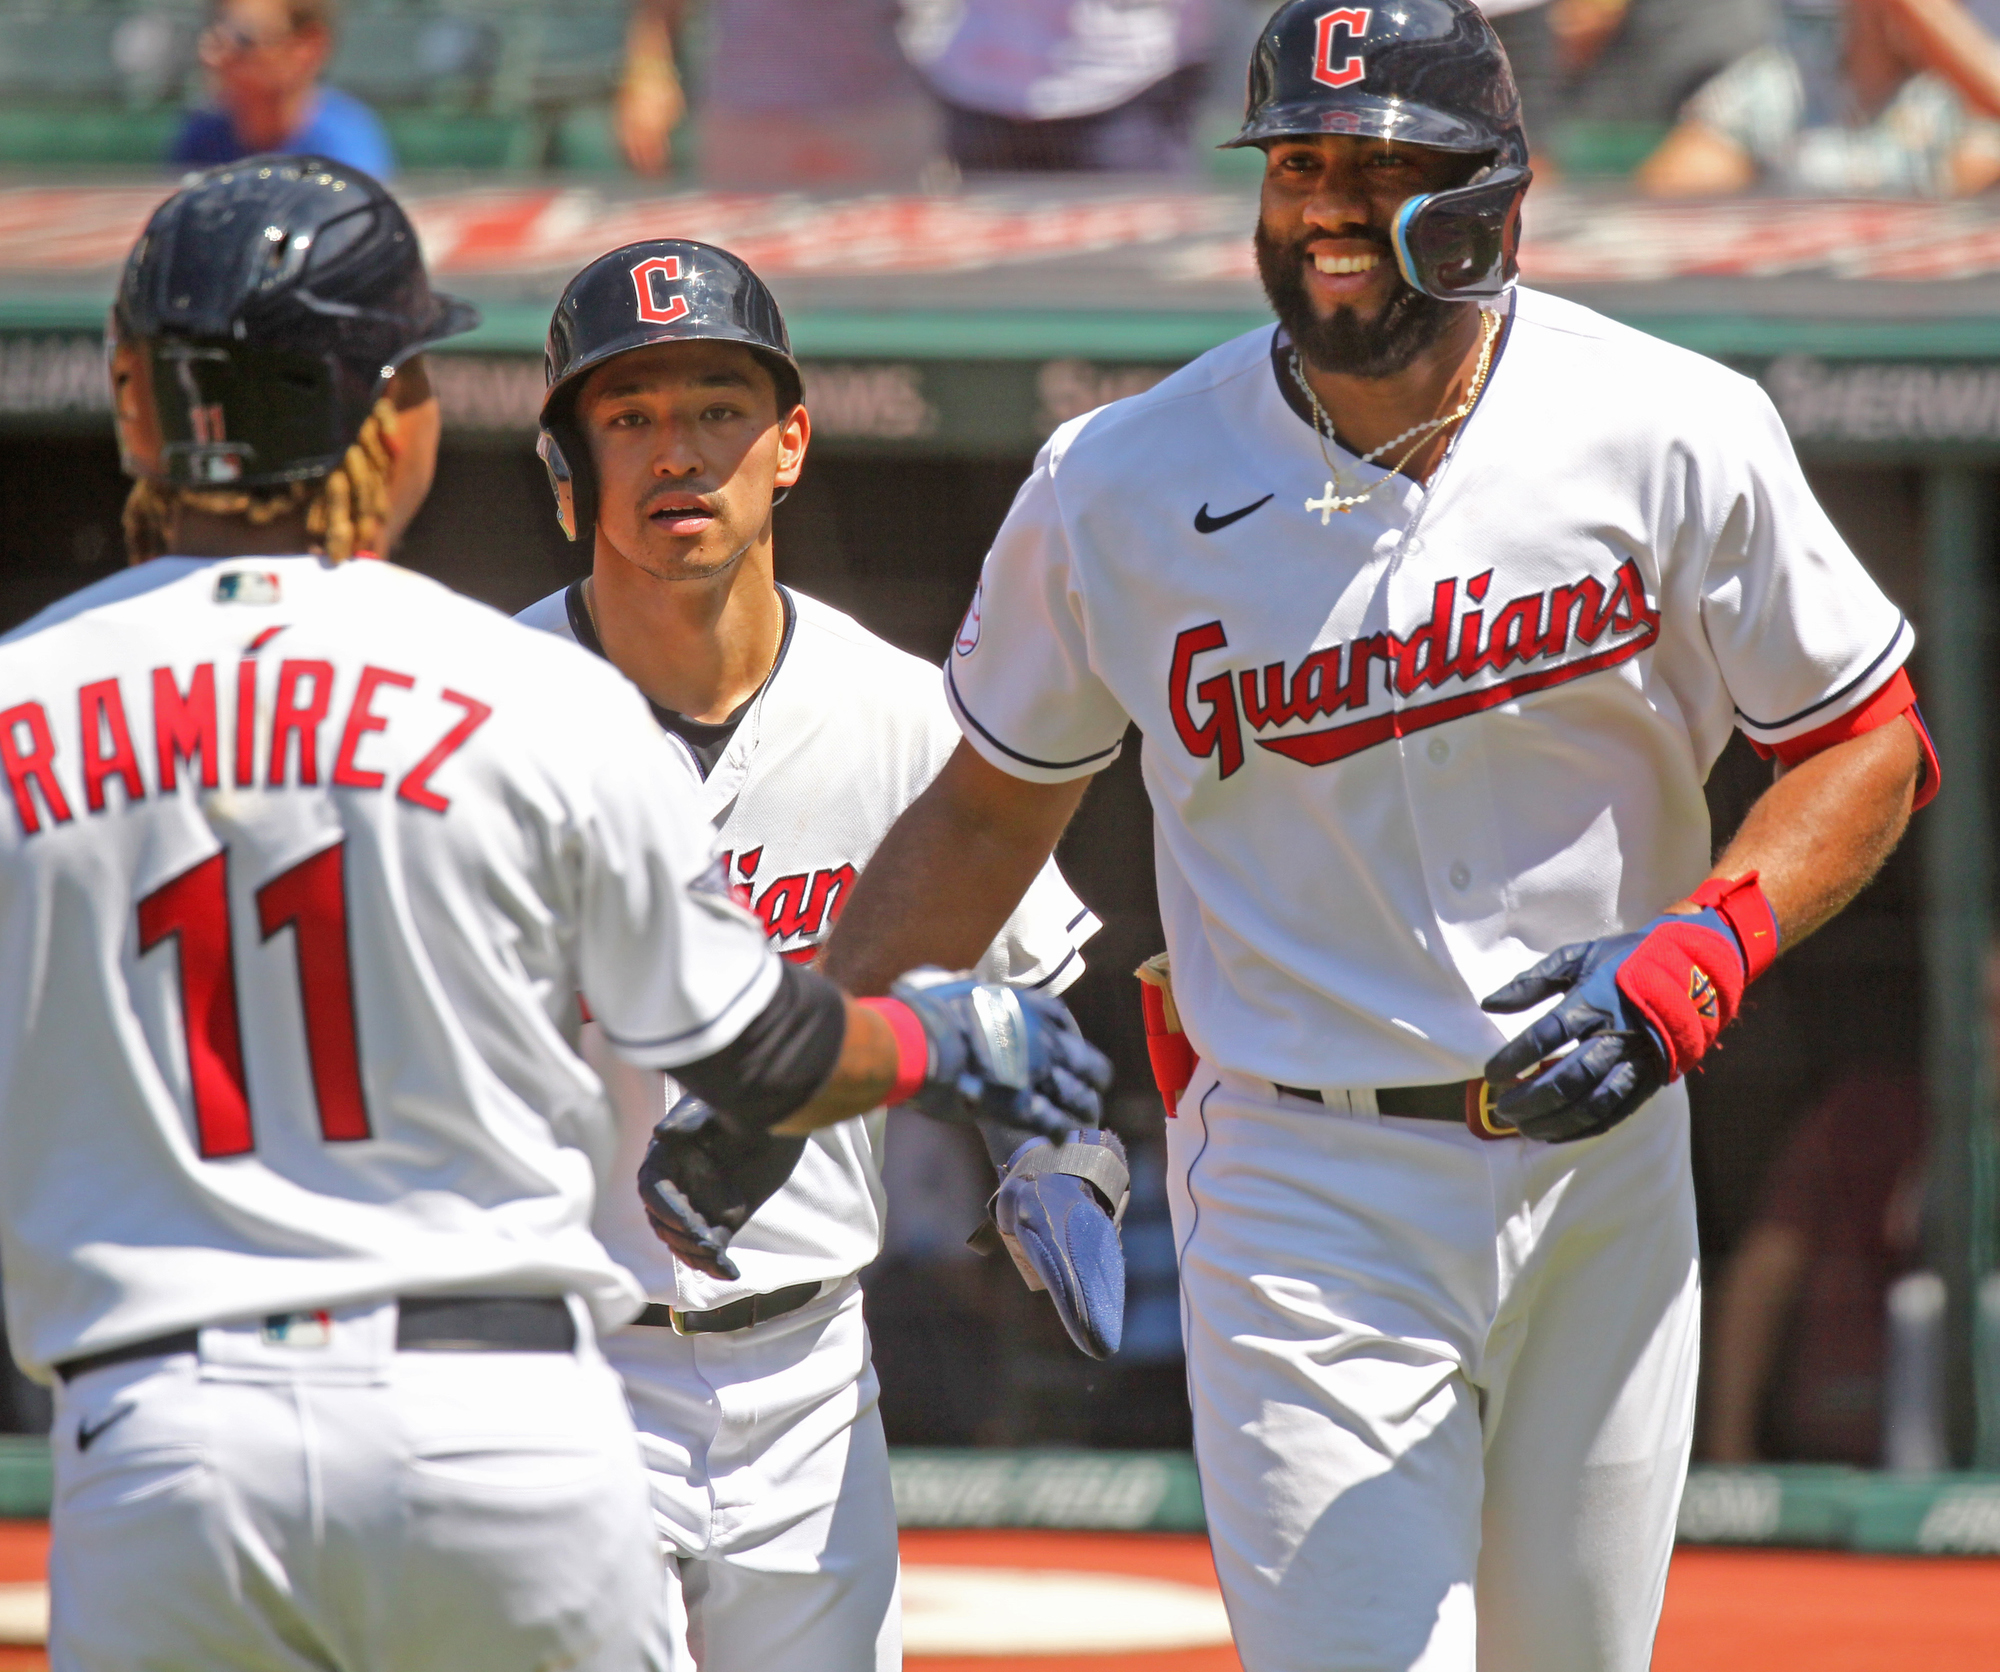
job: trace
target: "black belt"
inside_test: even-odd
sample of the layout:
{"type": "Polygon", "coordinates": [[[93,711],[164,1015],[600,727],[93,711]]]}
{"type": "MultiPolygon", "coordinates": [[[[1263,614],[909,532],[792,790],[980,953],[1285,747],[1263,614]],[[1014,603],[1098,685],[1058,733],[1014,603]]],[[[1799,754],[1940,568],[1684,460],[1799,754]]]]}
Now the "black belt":
{"type": "MultiPolygon", "coordinates": [[[[573,1352],[577,1345],[576,1324],[565,1300],[553,1297],[399,1297],[395,1348],[400,1351],[490,1351],[573,1352]]],[[[198,1330],[189,1328],[71,1359],[54,1366],[56,1375],[66,1383],[90,1371],[139,1360],[198,1350],[198,1330]]],[[[301,1315],[276,1314],[266,1327],[301,1315]]]]}
{"type": "MultiPolygon", "coordinates": [[[[1439,1084],[1377,1088],[1373,1095],[1380,1115],[1465,1125],[1478,1136],[1494,1139],[1518,1136],[1517,1129],[1500,1120],[1492,1111],[1496,1089],[1483,1079],[1439,1084]]],[[[1324,1105],[1326,1099],[1320,1090],[1273,1083],[1276,1092],[1324,1105]]]]}
{"type": "Polygon", "coordinates": [[[749,1296],[710,1310],[693,1312],[651,1303],[632,1321],[638,1325],[670,1328],[682,1335],[734,1332],[795,1312],[819,1296],[823,1285],[816,1281],[790,1286],[769,1293],[749,1296]]]}

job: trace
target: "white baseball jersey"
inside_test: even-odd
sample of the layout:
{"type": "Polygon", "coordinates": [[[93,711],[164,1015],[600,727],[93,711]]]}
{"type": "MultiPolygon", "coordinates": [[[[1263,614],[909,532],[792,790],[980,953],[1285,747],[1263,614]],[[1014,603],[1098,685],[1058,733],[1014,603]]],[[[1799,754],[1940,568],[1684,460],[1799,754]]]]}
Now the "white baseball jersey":
{"type": "Polygon", "coordinates": [[[690,774],[630,685],[606,665],[400,568],[288,558],[157,561],[91,587],[0,640],[0,948],[0,1240],[11,1341],[31,1368],[192,1325],[413,1292],[581,1293],[604,1328],[630,1317],[642,1295],[589,1230],[595,1187],[617,1147],[603,1086],[575,1052],[579,990],[621,1050],[669,1067],[731,1042],[775,991],[780,965],[722,883],[690,774]]]}
{"type": "MultiPolygon", "coordinates": [[[[839,611],[793,589],[779,588],[787,604],[788,630],[776,665],[701,788],[697,802],[715,824],[733,886],[785,958],[808,963],[831,930],[854,882],[895,820],[932,782],[959,741],[934,668],[891,646],[839,611]]],[[[607,1247],[642,1279],[655,1299],[696,1311],[804,1281],[844,1277],[869,1263],[881,1249],[885,1205],[880,1164],[885,1114],[879,1110],[813,1133],[787,1184],[754,1214],[730,1245],[742,1279],[727,1284],[680,1266],[648,1228],[634,1188],[609,1190],[594,1222],[607,1247]]],[[[1083,972],[1079,946],[1101,925],[1075,897],[1052,862],[1045,867],[979,967],[981,977],[1062,991],[1083,972]]],[[[648,1127],[679,1090],[653,1076],[606,1069],[615,1096],[630,1099],[632,1117],[620,1124],[631,1151],[618,1162],[621,1176],[636,1173],[648,1127]]],[[[574,640],[566,590],[522,611],[520,621],[574,640]]]]}
{"type": "Polygon", "coordinates": [[[1756,385],[1717,364],[1545,295],[1520,291],[1487,388],[1428,487],[1397,476],[1351,514],[1327,503],[1383,474],[1340,452],[1337,485],[1283,375],[1274,333],[1261,329],[1211,351],[1152,390],[1067,423],[1050,439],[1000,531],[946,673],[965,736],[1000,770],[1051,783],[1102,769],[1136,720],[1155,821],[1160,898],[1182,1020],[1202,1059],[1279,1084],[1381,1086],[1471,1078],[1520,1020],[1486,1016],[1477,1002],[1555,946],[1639,924],[1697,884],[1711,861],[1702,782],[1735,725],[1766,745],[1814,731],[1867,700],[1909,656],[1912,630],[1862,569],[1812,498],[1775,410],[1756,385]]]}

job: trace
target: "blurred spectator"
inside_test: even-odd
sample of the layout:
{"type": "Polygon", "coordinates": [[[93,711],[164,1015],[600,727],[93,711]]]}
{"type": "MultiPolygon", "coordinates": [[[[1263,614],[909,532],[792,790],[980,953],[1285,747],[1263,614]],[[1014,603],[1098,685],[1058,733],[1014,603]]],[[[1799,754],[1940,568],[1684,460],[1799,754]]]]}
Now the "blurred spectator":
{"type": "Polygon", "coordinates": [[[1116,5],[1063,0],[910,0],[902,38],[909,56],[940,101],[948,156],[963,172],[1103,170],[1184,173],[1195,167],[1194,132],[1215,32],[1214,0],[1123,0],[1116,5]]]}
{"type": "Polygon", "coordinates": [[[1743,191],[1761,182],[1782,190],[1813,193],[1954,196],[1982,192],[2000,175],[2000,45],[1958,0],[1784,0],[1779,40],[1735,61],[1698,91],[1683,110],[1680,122],[1637,174],[1640,188],[1656,196],[1716,195],[1743,191]]]}
{"type": "Polygon", "coordinates": [[[1761,1206],[1726,1263],[1711,1310],[1699,1454],[1716,1463],[1757,1461],[1767,1446],[1783,1459],[1874,1465],[1881,1453],[1887,1293],[1893,1281],[1917,1262],[1921,1223],[1924,1099],[1921,1085],[1906,1074],[1880,1071],[1859,1074],[1831,1092],[1792,1132],[1772,1169],[1761,1206]]]}
{"type": "Polygon", "coordinates": [[[317,154],[385,178],[394,173],[394,159],[386,134],[373,112],[348,94],[318,84],[333,49],[336,15],[333,0],[218,0],[200,42],[200,58],[210,77],[217,109],[190,113],[173,144],[170,161],[203,167],[263,153],[317,154]]]}
{"type": "Polygon", "coordinates": [[[1494,0],[1482,7],[1508,53],[1522,98],[1525,124],[1538,171],[1555,172],[1550,149],[1564,149],[1562,129],[1581,123],[1596,129],[1638,130],[1671,122],[1691,95],[1723,67],[1769,40],[1770,28],[1764,0],[1494,0]]]}
{"type": "Polygon", "coordinates": [[[615,124],[619,144],[629,166],[642,175],[664,174],[672,162],[671,136],[686,114],[686,101],[676,60],[674,34],[680,23],[680,0],[634,0],[628,29],[625,61],[616,99],[615,124]]]}
{"type": "MultiPolygon", "coordinates": [[[[698,172],[704,183],[725,189],[752,190],[914,186],[938,154],[937,117],[896,42],[898,0],[708,0],[709,61],[695,117],[698,172]]],[[[672,163],[671,136],[685,109],[674,43],[689,9],[688,0],[634,0],[626,68],[617,103],[618,135],[628,163],[641,174],[660,174],[672,163]]]]}

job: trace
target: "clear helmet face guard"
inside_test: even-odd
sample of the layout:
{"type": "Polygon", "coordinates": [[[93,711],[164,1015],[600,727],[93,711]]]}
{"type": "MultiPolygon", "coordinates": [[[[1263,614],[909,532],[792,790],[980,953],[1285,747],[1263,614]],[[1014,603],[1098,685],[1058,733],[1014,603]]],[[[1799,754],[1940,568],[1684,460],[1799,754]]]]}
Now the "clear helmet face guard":
{"type": "Polygon", "coordinates": [[[1532,170],[1523,164],[1508,163],[1484,169],[1466,186],[1411,197],[1397,212],[1391,236],[1399,267],[1407,283],[1422,293],[1442,301],[1484,301],[1499,298],[1517,280],[1522,200],[1532,179],[1532,170]]]}
{"type": "Polygon", "coordinates": [[[539,431],[536,450],[545,467],[554,497],[558,523],[567,540],[574,542],[580,538],[576,505],[576,485],[574,473],[559,441],[548,428],[539,431]]]}
{"type": "Polygon", "coordinates": [[[122,468],[130,476],[191,488],[266,486],[321,476],[339,465],[347,450],[351,411],[374,398],[368,379],[336,361],[278,346],[125,337],[113,322],[107,350],[122,468]]]}

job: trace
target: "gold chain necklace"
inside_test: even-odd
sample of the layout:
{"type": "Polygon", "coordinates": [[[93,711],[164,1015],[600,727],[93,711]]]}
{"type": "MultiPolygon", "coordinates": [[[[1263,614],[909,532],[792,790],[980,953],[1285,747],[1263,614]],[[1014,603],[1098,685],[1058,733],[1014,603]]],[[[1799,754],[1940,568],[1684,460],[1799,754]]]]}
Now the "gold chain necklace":
{"type": "Polygon", "coordinates": [[[1320,512],[1323,526],[1329,525],[1332,512],[1348,513],[1374,496],[1435,433],[1467,416],[1478,400],[1489,371],[1500,324],[1497,312],[1483,313],[1481,352],[1468,391],[1462,402],[1451,412],[1412,426],[1356,460],[1358,465],[1366,466],[1406,440],[1416,438],[1410,448],[1375,483],[1357,494],[1337,493],[1343,474],[1328,449],[1328,440],[1334,437],[1334,428],[1318,396],[1304,376],[1297,348],[1290,352],[1289,367],[1292,378],[1311,404],[1316,438],[1331,476],[1322,499],[1307,499],[1304,509],[1320,512]]]}

